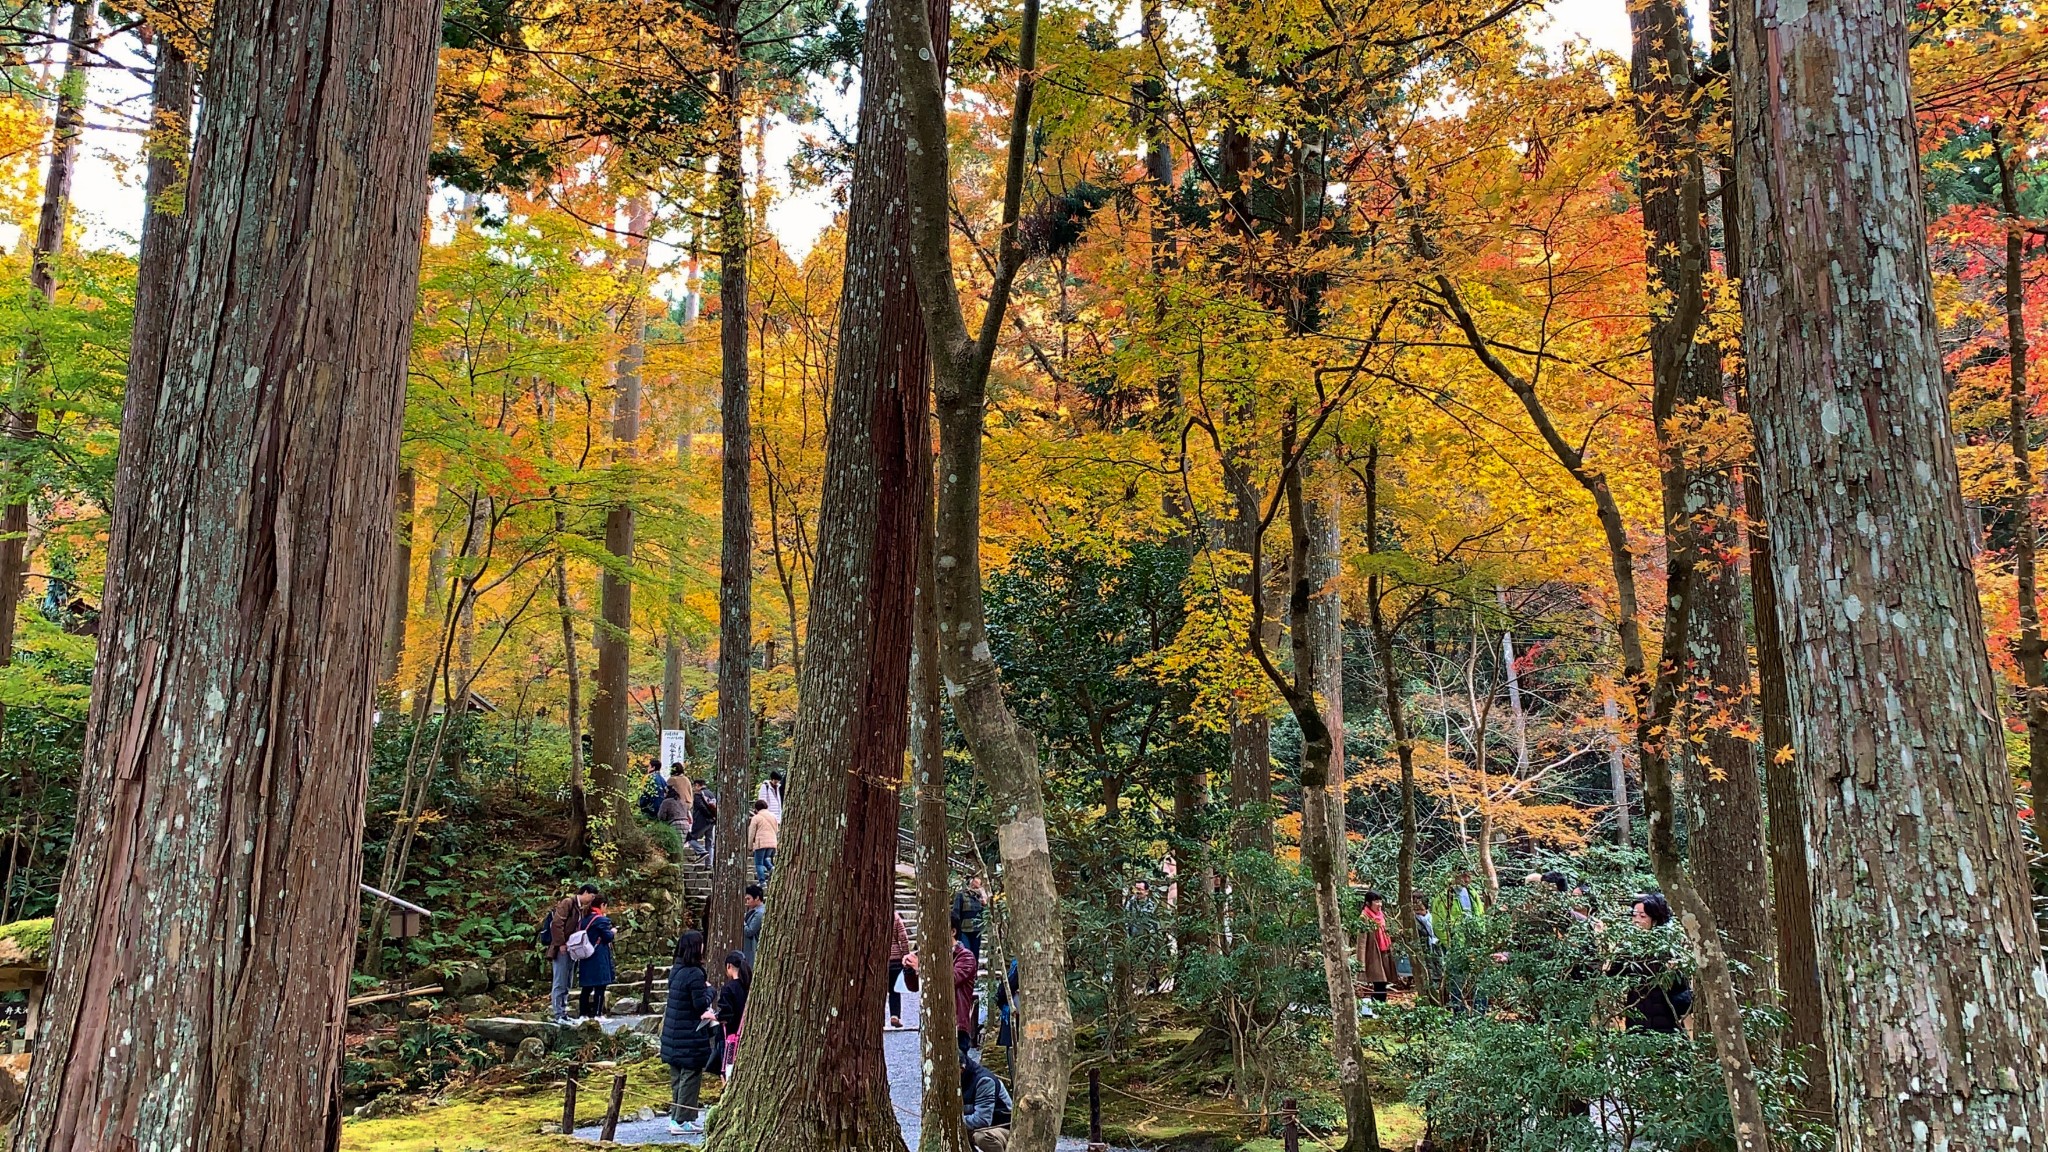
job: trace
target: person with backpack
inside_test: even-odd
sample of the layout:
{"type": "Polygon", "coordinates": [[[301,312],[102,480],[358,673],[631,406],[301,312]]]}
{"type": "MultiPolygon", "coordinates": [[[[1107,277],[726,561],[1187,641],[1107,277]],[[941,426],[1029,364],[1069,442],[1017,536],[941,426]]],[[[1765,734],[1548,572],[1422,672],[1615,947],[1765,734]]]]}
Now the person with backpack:
{"type": "Polygon", "coordinates": [[[692,782],[694,794],[691,803],[692,820],[688,841],[695,843],[708,861],[714,858],[713,852],[716,822],[718,813],[716,795],[706,780],[696,779],[692,782]]]}
{"type": "Polygon", "coordinates": [[[615,979],[613,950],[616,934],[601,895],[593,893],[591,902],[584,912],[579,931],[570,936],[569,952],[576,959],[579,990],[579,1016],[586,1019],[605,1016],[607,989],[615,979]]]}
{"type": "Polygon", "coordinates": [[[554,904],[537,929],[537,940],[544,948],[551,967],[551,1002],[552,1018],[559,1023],[568,1019],[567,998],[575,971],[575,960],[568,954],[568,943],[580,924],[582,914],[598,896],[598,890],[594,885],[584,884],[577,891],[554,904]]]}
{"type": "Polygon", "coordinates": [[[987,895],[982,878],[977,875],[970,878],[967,888],[954,896],[950,916],[956,927],[959,940],[979,959],[987,895]]]}
{"type": "MultiPolygon", "coordinates": [[[[1668,940],[1663,940],[1652,954],[1616,960],[1608,965],[1606,974],[1633,980],[1624,997],[1624,1028],[1629,1031],[1646,1031],[1672,1034],[1682,1031],[1682,1018],[1690,1012],[1694,997],[1687,978],[1674,966],[1668,940]]],[[[1667,901],[1660,893],[1648,893],[1637,898],[1632,905],[1632,923],[1639,932],[1663,934],[1673,915],[1667,901]]]]}
{"type": "Polygon", "coordinates": [[[669,975],[660,1039],[660,1058],[671,1070],[671,1104],[668,1128],[670,1135],[701,1135],[705,1129],[700,1119],[702,1073],[715,1065],[717,1040],[713,993],[704,970],[704,934],[691,929],[678,938],[669,975]]]}
{"type": "Polygon", "coordinates": [[[1007,1152],[1011,1119],[1012,1101],[1001,1080],[970,1056],[963,1058],[961,1065],[961,1093],[963,1109],[963,1125],[968,1131],[974,1152],[1007,1152]]]}
{"type": "Polygon", "coordinates": [[[657,820],[669,824],[675,829],[680,840],[686,843],[692,829],[692,806],[688,778],[681,773],[675,773],[668,777],[665,794],[655,814],[657,820]]]}
{"type": "Polygon", "coordinates": [[[669,777],[662,769],[658,760],[649,760],[649,775],[644,785],[638,801],[638,807],[642,816],[648,820],[658,819],[658,812],[668,792],[669,784],[669,777]]]}

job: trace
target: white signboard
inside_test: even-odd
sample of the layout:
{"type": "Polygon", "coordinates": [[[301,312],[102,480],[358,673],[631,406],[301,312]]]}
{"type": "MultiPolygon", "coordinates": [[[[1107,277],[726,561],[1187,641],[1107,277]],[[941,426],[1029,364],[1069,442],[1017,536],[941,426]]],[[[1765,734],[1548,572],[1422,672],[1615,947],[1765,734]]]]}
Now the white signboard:
{"type": "Polygon", "coordinates": [[[661,736],[660,760],[663,768],[668,769],[686,760],[686,732],[682,730],[663,730],[661,736]]]}

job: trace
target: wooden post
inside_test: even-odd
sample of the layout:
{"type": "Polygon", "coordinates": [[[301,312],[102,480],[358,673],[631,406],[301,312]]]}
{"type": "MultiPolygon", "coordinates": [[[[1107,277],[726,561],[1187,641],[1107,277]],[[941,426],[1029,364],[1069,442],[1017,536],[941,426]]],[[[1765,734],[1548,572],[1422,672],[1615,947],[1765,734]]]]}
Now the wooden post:
{"type": "Polygon", "coordinates": [[[1300,1152],[1300,1133],[1297,1102],[1294,1098],[1288,1098],[1283,1101],[1283,1143],[1285,1152],[1300,1152]]]}
{"type": "Polygon", "coordinates": [[[1090,1068],[1088,1073],[1089,1085],[1089,1137],[1088,1152],[1106,1152],[1107,1147],[1103,1140],[1101,1120],[1100,1069],[1090,1068]]]}
{"type": "Polygon", "coordinates": [[[620,1116],[627,1079],[625,1073],[616,1073],[613,1078],[609,1101],[600,1137],[601,1141],[610,1142],[614,1140],[620,1116]]]}
{"type": "Polygon", "coordinates": [[[656,967],[653,963],[649,963],[646,967],[641,988],[640,1002],[642,1014],[651,1012],[651,997],[655,975],[656,967]]]}
{"type": "Polygon", "coordinates": [[[562,1135],[573,1137],[576,1125],[576,1106],[578,1087],[576,1079],[570,1077],[565,1079],[565,1088],[562,1118],[562,1135]]]}

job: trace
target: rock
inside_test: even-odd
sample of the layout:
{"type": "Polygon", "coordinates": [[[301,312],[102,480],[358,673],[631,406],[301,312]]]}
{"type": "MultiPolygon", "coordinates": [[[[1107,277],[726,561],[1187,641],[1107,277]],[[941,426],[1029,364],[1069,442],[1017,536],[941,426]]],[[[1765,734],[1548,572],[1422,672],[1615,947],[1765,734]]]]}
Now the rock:
{"type": "Polygon", "coordinates": [[[545,1059],[547,1051],[546,1043],[540,1037],[528,1037],[520,1041],[511,1061],[515,1067],[528,1068],[538,1065],[545,1059]]]}
{"type": "Polygon", "coordinates": [[[637,1032],[650,1035],[659,1036],[662,1028],[663,1020],[660,1015],[648,1015],[635,1022],[632,1028],[637,1032]]]}
{"type": "Polygon", "coordinates": [[[416,1020],[425,1019],[432,1015],[434,1006],[431,1001],[424,999],[417,999],[405,1003],[404,1014],[407,1019],[416,1020]]]}
{"type": "Polygon", "coordinates": [[[496,1009],[496,1000],[489,995],[480,993],[461,997],[456,1003],[457,1010],[465,1015],[483,1015],[496,1009]]]}
{"type": "Polygon", "coordinates": [[[491,961],[486,970],[492,987],[504,984],[507,978],[507,963],[504,957],[498,957],[491,961]]]}
{"type": "Polygon", "coordinates": [[[475,1017],[465,1021],[468,1030],[482,1039],[517,1046],[530,1038],[545,1044],[551,1043],[564,1029],[551,1022],[515,1017],[475,1017]]]}
{"type": "Polygon", "coordinates": [[[562,1131],[561,1123],[554,1121],[547,1121],[538,1125],[537,1133],[541,1135],[560,1135],[562,1131]]]}
{"type": "Polygon", "coordinates": [[[394,1116],[412,1112],[418,1109],[417,1103],[405,1097],[393,1093],[379,1096],[356,1109],[353,1114],[356,1118],[374,1118],[394,1116]]]}
{"type": "Polygon", "coordinates": [[[615,1016],[628,1016],[641,1014],[642,1004],[639,999],[632,997],[621,997],[611,1001],[611,1014],[615,1016]]]}
{"type": "Polygon", "coordinates": [[[642,1106],[637,1113],[637,1117],[640,1122],[651,1122],[657,1118],[653,1107],[642,1106]]]}
{"type": "Polygon", "coordinates": [[[491,984],[490,972],[478,964],[457,963],[448,965],[439,972],[439,980],[445,995],[458,997],[474,995],[485,991],[491,984]]]}

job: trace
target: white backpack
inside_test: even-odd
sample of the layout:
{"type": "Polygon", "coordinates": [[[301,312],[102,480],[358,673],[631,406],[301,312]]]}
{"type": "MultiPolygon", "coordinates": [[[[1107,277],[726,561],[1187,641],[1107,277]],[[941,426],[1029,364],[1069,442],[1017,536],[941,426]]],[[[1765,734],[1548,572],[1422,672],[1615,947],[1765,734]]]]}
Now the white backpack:
{"type": "Polygon", "coordinates": [[[579,962],[593,956],[597,946],[590,940],[586,930],[578,930],[571,935],[565,945],[565,953],[571,960],[579,962]]]}

